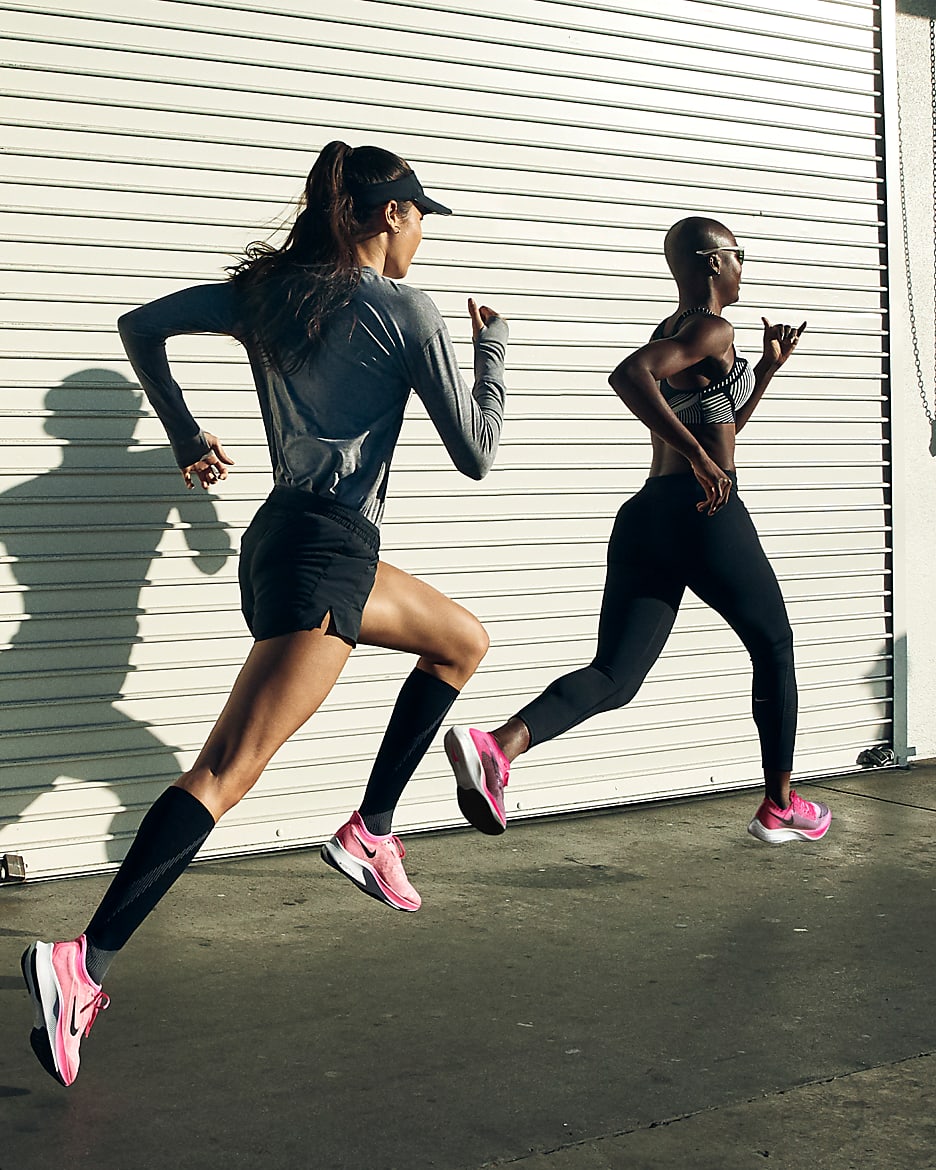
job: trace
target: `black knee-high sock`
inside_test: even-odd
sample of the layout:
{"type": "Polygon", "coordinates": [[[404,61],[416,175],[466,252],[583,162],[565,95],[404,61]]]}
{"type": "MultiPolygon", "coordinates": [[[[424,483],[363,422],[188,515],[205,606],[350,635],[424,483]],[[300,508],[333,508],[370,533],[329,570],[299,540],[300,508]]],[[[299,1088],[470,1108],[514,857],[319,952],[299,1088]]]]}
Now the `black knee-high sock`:
{"type": "Polygon", "coordinates": [[[123,947],[132,934],[185,869],[214,827],[214,819],[206,807],[186,790],[172,785],[159,797],[144,817],[132,845],[86,930],[88,975],[99,984],[114,954],[123,947]]]}
{"type": "Polygon", "coordinates": [[[402,686],[375,761],[359,811],[368,831],[377,836],[391,833],[393,813],[404,789],[427,750],[459,692],[449,684],[417,668],[411,672],[402,686]]]}

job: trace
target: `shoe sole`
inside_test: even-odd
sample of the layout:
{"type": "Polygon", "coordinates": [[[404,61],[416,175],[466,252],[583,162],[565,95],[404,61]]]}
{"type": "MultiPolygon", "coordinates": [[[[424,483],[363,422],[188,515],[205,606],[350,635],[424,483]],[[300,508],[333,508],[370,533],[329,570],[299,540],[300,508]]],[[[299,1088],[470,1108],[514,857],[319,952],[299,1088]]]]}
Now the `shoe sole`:
{"type": "Polygon", "coordinates": [[[395,909],[408,912],[414,912],[419,909],[418,905],[389,890],[372,868],[344,848],[338,840],[334,838],[321,847],[321,857],[327,864],[341,873],[366,894],[395,909]]]}
{"type": "Polygon", "coordinates": [[[501,820],[500,812],[488,788],[483,768],[477,749],[468,731],[453,726],[445,735],[443,745],[456,779],[458,805],[465,819],[474,827],[486,835],[502,835],[506,830],[506,822],[501,820]]]}
{"type": "MultiPolygon", "coordinates": [[[[42,982],[37,966],[37,948],[47,946],[51,952],[51,945],[38,942],[25,949],[21,958],[21,967],[28,992],[33,1003],[34,1011],[34,1026],[30,1034],[30,1044],[34,1053],[45,1071],[59,1083],[67,1087],[67,1083],[61,1075],[57,1067],[48,1028],[48,1019],[44,1005],[41,988],[42,982]]],[[[53,1006],[50,1014],[55,1028],[55,1005],[58,995],[53,973],[53,1006]]],[[[51,971],[51,959],[47,965],[51,971]]]]}
{"type": "Polygon", "coordinates": [[[831,823],[831,818],[822,828],[815,830],[808,830],[792,828],[786,828],[773,830],[765,828],[755,816],[748,827],[748,832],[756,838],[767,844],[778,844],[792,840],[799,840],[814,841],[822,839],[827,833],[831,823]]]}

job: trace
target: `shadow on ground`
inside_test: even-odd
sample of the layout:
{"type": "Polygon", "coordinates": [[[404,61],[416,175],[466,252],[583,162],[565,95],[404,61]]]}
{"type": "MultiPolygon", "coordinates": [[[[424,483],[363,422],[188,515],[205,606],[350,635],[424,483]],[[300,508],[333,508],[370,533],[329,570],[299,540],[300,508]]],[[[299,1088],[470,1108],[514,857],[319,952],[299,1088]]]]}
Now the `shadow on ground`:
{"type": "MultiPolygon", "coordinates": [[[[850,1083],[865,1117],[874,1116],[874,1086],[851,1078],[932,1052],[936,1044],[931,998],[936,952],[932,922],[936,828],[936,772],[921,769],[830,781],[821,794],[834,809],[833,829],[822,844],[764,847],[744,833],[756,799],[747,794],[516,825],[500,840],[461,832],[409,838],[408,864],[425,901],[419,915],[399,915],[361,896],[310,852],[195,866],[117,961],[108,987],[114,1002],[84,1046],[82,1074],[69,1092],[49,1081],[27,1049],[28,1005],[14,974],[24,939],[80,931],[106,879],[91,878],[2,891],[0,1015],[0,1167],[31,1167],[67,1157],[74,1170],[119,1170],[170,1164],[179,1170],[250,1166],[355,1170],[469,1170],[513,1160],[550,1168],[759,1166],[771,1151],[743,1127],[681,1123],[696,1152],[673,1150],[659,1163],[646,1151],[636,1160],[599,1140],[630,1131],[645,1144],[666,1119],[772,1105],[799,1118],[796,1092],[811,1092],[808,1161],[772,1160],[769,1165],[832,1167],[843,1136],[821,1122],[823,1102],[850,1083]]],[[[917,1140],[919,1095],[890,1093],[880,1104],[894,1133],[917,1140]]],[[[890,1134],[885,1161],[866,1154],[861,1170],[901,1168],[899,1138],[890,1134]]],[[[679,1130],[664,1125],[658,1146],[678,1140],[679,1130]]]]}

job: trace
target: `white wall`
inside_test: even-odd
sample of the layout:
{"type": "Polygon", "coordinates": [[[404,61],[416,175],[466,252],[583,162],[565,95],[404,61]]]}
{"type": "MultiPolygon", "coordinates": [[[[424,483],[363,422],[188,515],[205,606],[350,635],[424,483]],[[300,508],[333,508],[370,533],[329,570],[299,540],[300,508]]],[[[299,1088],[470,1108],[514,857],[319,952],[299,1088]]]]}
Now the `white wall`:
{"type": "MultiPolygon", "coordinates": [[[[936,757],[936,559],[936,459],[930,451],[931,433],[921,402],[911,345],[906,278],[902,252],[892,248],[891,303],[894,347],[893,386],[895,417],[895,522],[898,551],[903,548],[903,559],[895,568],[903,576],[907,685],[907,747],[918,758],[936,757]]],[[[932,95],[930,75],[929,18],[936,15],[936,0],[900,0],[896,23],[898,81],[901,89],[912,276],[923,377],[931,408],[936,394],[936,370],[934,366],[934,305],[932,95]]],[[[900,214],[896,175],[891,175],[890,206],[895,219],[900,214]]],[[[896,117],[890,123],[890,136],[895,137],[896,117]]],[[[894,224],[899,238],[899,218],[894,224]]],[[[895,633],[900,635],[899,616],[895,633]]]]}
{"type": "MultiPolygon", "coordinates": [[[[468,605],[489,627],[493,648],[457,708],[458,721],[495,726],[561,672],[592,657],[611,517],[647,472],[649,436],[609,392],[606,373],[671,310],[673,289],[660,250],[666,228],[686,213],[717,212],[749,247],[743,299],[731,316],[742,352],[758,353],[761,316],[810,324],[806,345],[774,384],[741,443],[742,491],[780,578],[794,627],[801,703],[796,765],[800,777],[851,770],[861,749],[891,742],[887,411],[881,285],[878,8],[872,0],[674,0],[636,8],[625,0],[515,0],[499,13],[428,0],[134,0],[32,0],[12,6],[2,32],[4,164],[0,179],[4,274],[0,315],[0,824],[0,848],[25,856],[31,877],[111,865],[120,859],[146,807],[197,753],[249,647],[237,602],[234,549],[269,480],[269,463],[245,362],[223,339],[181,338],[171,344],[173,366],[194,413],[228,442],[238,466],[222,492],[185,495],[157,422],[134,389],[113,325],[122,310],[193,281],[216,279],[246,241],[286,220],[313,152],[331,137],[378,141],[400,152],[459,214],[428,227],[412,278],[436,299],[466,357],[465,293],[481,295],[511,319],[508,420],[496,467],[484,483],[465,485],[415,402],[397,452],[383,537],[386,557],[468,605]]],[[[747,655],[721,618],[689,598],[663,656],[629,709],[599,717],[531,755],[511,781],[511,816],[761,783],[747,655]]],[[[357,801],[408,658],[362,647],[319,715],[288,743],[202,853],[276,847],[326,839],[357,801]]],[[[449,767],[436,747],[423,763],[400,808],[401,831],[460,822],[449,767]]]]}

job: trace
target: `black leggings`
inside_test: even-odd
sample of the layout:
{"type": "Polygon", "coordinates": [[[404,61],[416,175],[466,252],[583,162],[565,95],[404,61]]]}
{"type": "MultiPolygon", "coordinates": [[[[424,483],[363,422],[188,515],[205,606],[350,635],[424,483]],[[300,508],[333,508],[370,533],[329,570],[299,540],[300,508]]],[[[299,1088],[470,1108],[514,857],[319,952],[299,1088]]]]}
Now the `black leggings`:
{"type": "Polygon", "coordinates": [[[744,504],[733,489],[727,504],[712,517],[695,508],[705,495],[692,473],[654,477],[619,509],[609,544],[607,575],[600,617],[597,654],[590,665],[560,677],[518,714],[530,730],[530,747],[554,738],[594,715],[623,706],[634,697],[669,636],[686,586],[722,616],[740,637],[753,663],[753,714],[760,741],[764,770],[791,771],[797,712],[792,635],[781,591],[744,504]]]}

